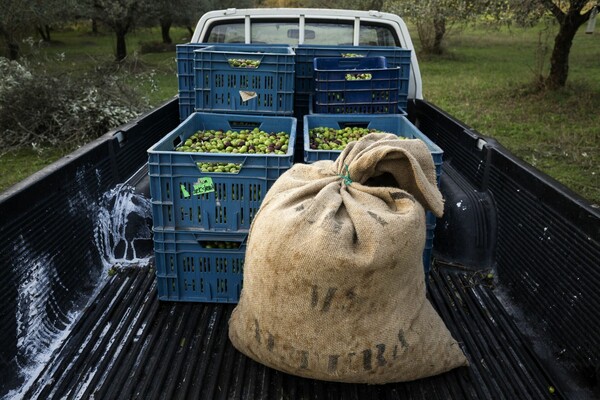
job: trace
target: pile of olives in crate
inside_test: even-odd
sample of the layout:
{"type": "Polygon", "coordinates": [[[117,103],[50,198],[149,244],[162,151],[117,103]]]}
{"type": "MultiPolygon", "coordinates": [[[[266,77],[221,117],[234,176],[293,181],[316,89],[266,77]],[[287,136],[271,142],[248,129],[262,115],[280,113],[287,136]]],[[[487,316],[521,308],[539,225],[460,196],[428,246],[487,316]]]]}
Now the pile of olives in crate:
{"type": "Polygon", "coordinates": [[[231,67],[238,68],[258,68],[260,64],[260,60],[242,59],[228,59],[228,62],[231,67]]]}
{"type": "Polygon", "coordinates": [[[368,73],[350,73],[345,75],[345,79],[348,81],[365,80],[371,80],[372,78],[372,74],[368,73]]]}
{"type": "Polygon", "coordinates": [[[243,154],[272,154],[283,155],[287,153],[289,144],[289,134],[285,132],[272,133],[268,133],[257,128],[237,131],[229,130],[201,130],[196,132],[187,139],[179,146],[174,150],[184,152],[222,153],[243,154]]]}
{"type": "MultiPolygon", "coordinates": [[[[383,131],[361,127],[349,127],[351,126],[339,129],[327,127],[316,127],[309,130],[309,146],[311,150],[343,150],[349,142],[360,140],[360,139],[368,134],[383,131]]],[[[399,135],[399,139],[405,139],[405,138],[399,135]]]]}
{"type": "Polygon", "coordinates": [[[241,169],[241,164],[220,162],[198,162],[197,165],[201,172],[208,173],[238,173],[241,169]]]}

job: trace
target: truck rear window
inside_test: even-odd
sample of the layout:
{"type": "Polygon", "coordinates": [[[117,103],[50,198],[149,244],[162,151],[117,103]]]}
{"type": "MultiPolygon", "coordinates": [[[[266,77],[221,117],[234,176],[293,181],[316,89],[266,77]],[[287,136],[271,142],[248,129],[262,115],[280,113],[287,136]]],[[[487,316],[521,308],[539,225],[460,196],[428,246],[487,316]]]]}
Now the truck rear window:
{"type": "MultiPolygon", "coordinates": [[[[352,22],[341,21],[331,22],[314,21],[306,20],[304,31],[304,43],[320,45],[353,45],[354,26],[352,22]]],[[[298,45],[300,36],[298,20],[272,22],[268,21],[251,21],[251,42],[265,44],[279,44],[298,45]]],[[[215,24],[209,27],[209,32],[204,41],[211,43],[245,43],[244,35],[245,29],[243,20],[231,21],[215,24]]],[[[392,30],[388,26],[361,23],[359,35],[359,45],[388,46],[395,46],[399,45],[392,30]]]]}

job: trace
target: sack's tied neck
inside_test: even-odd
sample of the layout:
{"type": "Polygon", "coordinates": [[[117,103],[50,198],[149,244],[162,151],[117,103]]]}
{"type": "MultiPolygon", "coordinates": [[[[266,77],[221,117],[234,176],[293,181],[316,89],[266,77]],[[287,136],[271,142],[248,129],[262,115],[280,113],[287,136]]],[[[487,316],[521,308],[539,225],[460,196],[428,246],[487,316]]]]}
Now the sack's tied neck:
{"type": "Polygon", "coordinates": [[[350,186],[353,181],[352,180],[350,176],[349,169],[347,164],[344,164],[346,172],[346,174],[338,174],[338,176],[342,178],[344,183],[346,186],[350,186]]]}

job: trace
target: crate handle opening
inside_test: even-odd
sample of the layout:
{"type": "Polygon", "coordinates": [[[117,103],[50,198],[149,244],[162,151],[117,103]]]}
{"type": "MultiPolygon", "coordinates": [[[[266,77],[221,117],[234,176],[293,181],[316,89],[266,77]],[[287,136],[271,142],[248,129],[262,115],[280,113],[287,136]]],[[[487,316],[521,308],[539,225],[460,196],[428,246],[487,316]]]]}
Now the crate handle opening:
{"type": "Polygon", "coordinates": [[[339,121],[338,124],[341,130],[348,127],[351,128],[368,128],[368,127],[370,123],[368,122],[347,122],[339,121]]]}
{"type": "MultiPolygon", "coordinates": [[[[246,163],[247,157],[245,157],[242,159],[235,159],[235,161],[225,161],[221,158],[215,161],[207,160],[204,155],[200,160],[196,160],[193,156],[192,161],[196,166],[201,173],[206,174],[239,174],[243,168],[244,164],[246,163]]],[[[224,154],[231,154],[229,153],[221,153],[224,154]]]]}
{"type": "Polygon", "coordinates": [[[359,53],[353,52],[342,52],[341,55],[342,58],[362,58],[366,56],[364,55],[359,53]]]}
{"type": "Polygon", "coordinates": [[[259,128],[262,124],[261,122],[249,121],[228,121],[229,125],[231,129],[250,129],[259,128]]]}
{"type": "Polygon", "coordinates": [[[243,241],[223,240],[198,240],[199,245],[203,248],[208,250],[213,249],[221,251],[224,250],[239,250],[243,244],[243,241]]]}
{"type": "Polygon", "coordinates": [[[232,68],[247,69],[258,69],[261,63],[261,60],[257,60],[249,58],[241,57],[232,57],[228,59],[228,63],[232,68]]]}
{"type": "Polygon", "coordinates": [[[363,64],[364,61],[359,57],[342,57],[339,61],[338,65],[341,67],[355,67],[355,68],[363,64]]]}
{"type": "Polygon", "coordinates": [[[181,137],[182,136],[178,136],[176,137],[175,137],[172,143],[173,145],[173,149],[177,148],[183,141],[181,137]]]}
{"type": "Polygon", "coordinates": [[[370,73],[347,73],[345,76],[345,80],[348,81],[362,81],[371,80],[372,78],[372,74],[370,73]]]}

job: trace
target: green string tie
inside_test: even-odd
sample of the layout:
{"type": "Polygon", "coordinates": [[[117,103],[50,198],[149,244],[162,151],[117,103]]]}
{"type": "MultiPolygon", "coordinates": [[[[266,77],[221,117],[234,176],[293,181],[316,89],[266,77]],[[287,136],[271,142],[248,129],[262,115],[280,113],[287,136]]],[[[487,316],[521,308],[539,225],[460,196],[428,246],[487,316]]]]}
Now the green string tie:
{"type": "Polygon", "coordinates": [[[349,169],[347,164],[343,164],[345,165],[346,175],[341,174],[337,175],[342,178],[345,185],[348,186],[353,182],[350,176],[349,169]]]}

